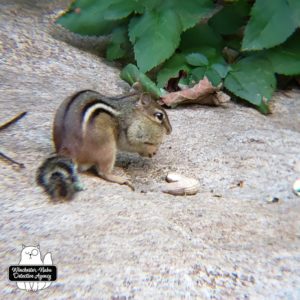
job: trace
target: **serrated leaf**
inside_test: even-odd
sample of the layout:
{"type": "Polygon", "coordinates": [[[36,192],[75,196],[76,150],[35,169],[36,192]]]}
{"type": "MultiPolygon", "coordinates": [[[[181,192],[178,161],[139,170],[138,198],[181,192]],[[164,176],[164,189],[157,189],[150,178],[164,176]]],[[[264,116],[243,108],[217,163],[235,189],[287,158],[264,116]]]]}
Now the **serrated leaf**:
{"type": "Polygon", "coordinates": [[[157,84],[159,88],[160,88],[164,87],[170,78],[172,78],[176,77],[181,70],[188,71],[190,70],[190,67],[186,64],[185,57],[184,55],[180,54],[175,54],[167,61],[164,64],[158,73],[157,78],[157,84]]]}
{"type": "Polygon", "coordinates": [[[129,26],[129,34],[130,40],[134,45],[134,52],[138,67],[143,72],[147,72],[167,59],[172,55],[179,44],[181,31],[182,29],[178,18],[175,12],[167,10],[169,11],[151,12],[147,12],[142,16],[136,17],[131,20],[129,26]]]}
{"type": "Polygon", "coordinates": [[[150,93],[157,98],[161,97],[162,93],[160,89],[156,86],[154,82],[138,69],[135,65],[131,64],[128,64],[121,72],[120,77],[131,85],[138,81],[142,86],[144,90],[145,91],[150,93]]]}
{"type": "Polygon", "coordinates": [[[300,74],[300,34],[296,33],[285,43],[281,45],[266,51],[266,57],[269,58],[272,63],[275,72],[279,74],[288,75],[296,75],[300,74]]]}
{"type": "Polygon", "coordinates": [[[228,74],[224,82],[224,86],[230,91],[237,96],[255,105],[263,111],[266,107],[266,103],[270,100],[276,86],[276,81],[271,64],[268,60],[254,56],[250,56],[241,60],[235,64],[231,65],[232,69],[228,74]]]}
{"type": "Polygon", "coordinates": [[[236,32],[241,26],[245,25],[250,11],[250,6],[247,0],[242,0],[240,1],[230,2],[229,4],[225,5],[221,11],[220,11],[209,20],[209,25],[218,33],[227,35],[236,33],[236,32]]]}
{"type": "Polygon", "coordinates": [[[125,26],[121,26],[123,27],[118,27],[114,29],[111,36],[111,40],[106,50],[106,57],[107,59],[112,61],[113,60],[119,59],[125,56],[127,48],[129,47],[129,42],[127,32],[127,27],[125,26]]]}
{"type": "Polygon", "coordinates": [[[186,56],[186,62],[191,65],[194,66],[207,66],[209,62],[206,56],[200,53],[191,53],[187,55],[186,56]]]}
{"type": "Polygon", "coordinates": [[[165,0],[161,2],[161,6],[157,10],[171,10],[175,12],[178,16],[180,20],[182,27],[183,31],[193,27],[202,20],[200,19],[207,17],[212,14],[215,8],[211,0],[184,0],[186,1],[178,0],[165,0]]]}
{"type": "Polygon", "coordinates": [[[122,0],[118,0],[118,1],[108,6],[109,7],[105,10],[104,17],[107,20],[117,20],[125,18],[134,12],[137,13],[143,13],[144,11],[144,7],[141,2],[142,1],[136,0],[125,0],[127,1],[122,0]]]}
{"type": "MultiPolygon", "coordinates": [[[[268,1],[262,0],[256,0],[256,1],[251,10],[251,18],[246,27],[244,38],[242,44],[242,48],[244,51],[249,50],[259,50],[272,47],[282,43],[294,32],[298,25],[292,17],[293,13],[292,8],[286,0],[273,0],[271,6],[268,1]]],[[[290,1],[294,3],[293,0],[290,1]]]]}
{"type": "Polygon", "coordinates": [[[120,21],[105,20],[104,18],[106,9],[111,5],[115,3],[118,0],[92,0],[77,0],[72,3],[68,11],[56,20],[56,22],[71,31],[79,34],[86,35],[102,35],[109,34],[113,28],[120,24],[120,21]]]}

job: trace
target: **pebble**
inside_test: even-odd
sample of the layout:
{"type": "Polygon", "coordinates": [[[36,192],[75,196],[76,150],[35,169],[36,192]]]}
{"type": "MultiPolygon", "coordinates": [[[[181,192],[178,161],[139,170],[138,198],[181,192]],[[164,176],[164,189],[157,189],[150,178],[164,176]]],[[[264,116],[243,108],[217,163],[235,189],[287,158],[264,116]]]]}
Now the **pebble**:
{"type": "Polygon", "coordinates": [[[298,196],[300,196],[300,178],[299,178],[294,182],[293,187],[293,192],[298,196]]]}
{"type": "Polygon", "coordinates": [[[271,204],[272,203],[277,203],[281,200],[277,197],[270,197],[267,199],[267,203],[271,204]]]}
{"type": "Polygon", "coordinates": [[[300,172],[300,161],[297,161],[295,164],[294,169],[296,172],[300,172]]]}

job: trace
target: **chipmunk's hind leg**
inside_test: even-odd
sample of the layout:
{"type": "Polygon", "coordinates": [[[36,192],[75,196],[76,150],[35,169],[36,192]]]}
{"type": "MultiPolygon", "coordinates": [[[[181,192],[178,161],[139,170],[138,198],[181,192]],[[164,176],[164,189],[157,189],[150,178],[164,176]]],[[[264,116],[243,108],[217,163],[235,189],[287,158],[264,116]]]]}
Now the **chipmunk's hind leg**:
{"type": "Polygon", "coordinates": [[[120,176],[119,176],[112,174],[112,171],[115,163],[116,157],[116,149],[115,140],[111,140],[110,143],[105,144],[105,151],[100,153],[99,154],[97,161],[95,165],[97,173],[100,177],[107,181],[117,183],[121,185],[125,185],[129,186],[133,191],[135,189],[134,188],[132,184],[127,178],[120,176]]]}
{"type": "Polygon", "coordinates": [[[125,185],[129,186],[133,191],[134,189],[134,187],[130,181],[126,178],[121,176],[111,174],[105,174],[100,172],[100,174],[98,171],[98,175],[102,178],[110,182],[112,182],[117,183],[121,185],[125,185]]]}

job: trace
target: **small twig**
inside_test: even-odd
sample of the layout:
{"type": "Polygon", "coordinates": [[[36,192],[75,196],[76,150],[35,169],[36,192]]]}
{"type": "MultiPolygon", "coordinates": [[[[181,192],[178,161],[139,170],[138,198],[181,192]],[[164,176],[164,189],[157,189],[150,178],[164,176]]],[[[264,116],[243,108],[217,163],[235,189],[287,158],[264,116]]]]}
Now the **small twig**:
{"type": "Polygon", "coordinates": [[[8,127],[12,124],[16,122],[22,118],[27,114],[27,112],[23,112],[19,114],[10,120],[5,123],[1,125],[0,126],[0,130],[2,130],[8,127]]]}
{"type": "MultiPolygon", "coordinates": [[[[22,112],[10,120],[5,123],[1,125],[0,126],[0,130],[2,130],[8,127],[22,118],[28,113],[26,112],[22,112]]],[[[25,168],[24,164],[20,163],[9,157],[2,152],[0,152],[0,157],[1,157],[13,164],[17,165],[21,168],[25,168]]]]}
{"type": "Polygon", "coordinates": [[[16,164],[17,165],[21,168],[25,168],[24,164],[18,162],[4,154],[5,153],[0,152],[0,156],[6,160],[12,163],[12,164],[16,164]]]}

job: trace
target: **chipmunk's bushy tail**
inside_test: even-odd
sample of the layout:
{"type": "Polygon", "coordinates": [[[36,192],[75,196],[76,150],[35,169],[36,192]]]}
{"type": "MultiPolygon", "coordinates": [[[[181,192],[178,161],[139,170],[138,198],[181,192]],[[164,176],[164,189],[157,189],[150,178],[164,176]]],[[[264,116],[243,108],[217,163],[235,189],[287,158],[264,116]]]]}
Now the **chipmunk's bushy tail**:
{"type": "Polygon", "coordinates": [[[45,160],[39,168],[38,168],[36,176],[36,181],[38,185],[42,186],[46,193],[54,200],[59,200],[61,199],[70,200],[74,197],[75,193],[83,189],[79,180],[77,172],[76,167],[72,159],[59,155],[53,155],[45,160]]]}

